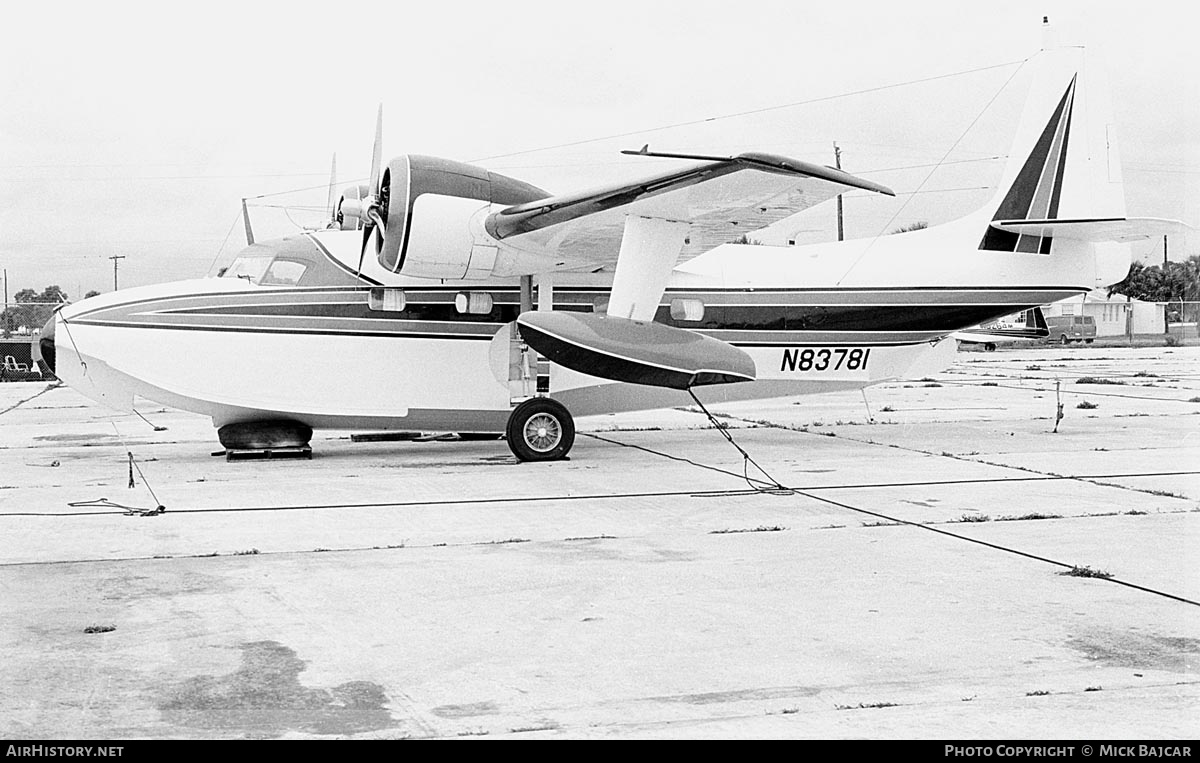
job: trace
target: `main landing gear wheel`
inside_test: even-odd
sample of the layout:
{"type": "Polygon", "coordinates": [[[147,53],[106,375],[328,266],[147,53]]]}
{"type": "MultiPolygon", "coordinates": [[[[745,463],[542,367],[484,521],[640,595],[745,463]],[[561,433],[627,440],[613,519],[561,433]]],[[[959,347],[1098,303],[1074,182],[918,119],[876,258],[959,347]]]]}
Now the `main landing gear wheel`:
{"type": "Polygon", "coordinates": [[[519,405],[511,412],[506,428],[506,438],[511,451],[520,461],[552,461],[564,458],[572,447],[575,436],[575,427],[570,413],[562,404],[549,398],[530,398],[519,405]]]}

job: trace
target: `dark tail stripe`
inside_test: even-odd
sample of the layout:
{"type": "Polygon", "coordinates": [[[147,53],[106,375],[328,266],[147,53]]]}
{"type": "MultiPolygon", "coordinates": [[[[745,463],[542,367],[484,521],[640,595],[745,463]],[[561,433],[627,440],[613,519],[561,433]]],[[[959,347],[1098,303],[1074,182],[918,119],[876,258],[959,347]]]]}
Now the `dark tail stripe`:
{"type": "MultiPolygon", "coordinates": [[[[994,215],[993,220],[1029,219],[1033,203],[1039,186],[1048,169],[1057,170],[1050,205],[1057,213],[1057,203],[1061,193],[1061,186],[1069,133],[1069,123],[1072,111],[1074,89],[1076,80],[1073,78],[1032,151],[994,215]],[[1061,135],[1061,140],[1055,139],[1061,135]]],[[[1018,251],[1019,234],[989,227],[980,244],[979,249],[998,251],[1018,251]]],[[[1040,251],[1041,247],[1039,242],[1032,251],[1040,251]]]]}

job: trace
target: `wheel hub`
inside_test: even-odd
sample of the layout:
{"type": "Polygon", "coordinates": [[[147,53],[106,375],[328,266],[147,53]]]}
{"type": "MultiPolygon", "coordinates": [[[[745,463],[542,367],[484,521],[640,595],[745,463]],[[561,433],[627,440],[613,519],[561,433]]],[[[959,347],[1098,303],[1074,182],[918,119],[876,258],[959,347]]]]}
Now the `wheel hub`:
{"type": "Polygon", "coordinates": [[[540,413],[531,417],[524,428],[525,440],[530,448],[539,452],[548,452],[558,445],[562,436],[561,426],[557,419],[546,413],[540,413]]]}

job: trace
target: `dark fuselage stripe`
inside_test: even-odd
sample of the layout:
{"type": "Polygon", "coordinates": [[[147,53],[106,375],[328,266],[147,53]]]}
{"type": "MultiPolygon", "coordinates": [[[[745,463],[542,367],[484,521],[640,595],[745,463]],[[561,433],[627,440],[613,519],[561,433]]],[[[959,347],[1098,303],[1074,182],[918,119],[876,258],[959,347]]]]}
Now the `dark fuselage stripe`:
{"type": "MultiPolygon", "coordinates": [[[[1013,304],[899,305],[807,306],[795,305],[715,306],[706,310],[702,321],[673,320],[668,307],[660,307],[654,319],[661,324],[694,330],[735,332],[868,332],[947,332],[963,329],[1014,311],[1013,304]]],[[[180,307],[151,312],[111,311],[113,322],[156,325],[235,326],[285,329],[289,327],[315,329],[314,322],[325,322],[332,331],[354,328],[376,331],[389,323],[401,331],[413,331],[430,324],[460,328],[492,326],[495,330],[519,317],[517,305],[495,305],[489,313],[476,315],[460,314],[452,304],[410,304],[401,312],[374,311],[362,303],[324,304],[298,304],[180,307]]],[[[592,312],[588,305],[558,305],[560,311],[592,312]]],[[[104,321],[104,315],[93,315],[83,320],[104,321]]]]}

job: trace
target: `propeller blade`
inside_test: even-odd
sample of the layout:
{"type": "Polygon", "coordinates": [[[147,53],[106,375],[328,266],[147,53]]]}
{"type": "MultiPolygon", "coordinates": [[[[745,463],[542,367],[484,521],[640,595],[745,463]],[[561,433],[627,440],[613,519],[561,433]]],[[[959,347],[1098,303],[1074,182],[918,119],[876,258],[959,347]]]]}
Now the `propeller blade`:
{"type": "Polygon", "coordinates": [[[248,246],[255,243],[245,197],[242,200],[242,213],[246,236],[248,246]]]}
{"type": "Polygon", "coordinates": [[[377,232],[375,243],[376,255],[380,252],[382,248],[383,238],[386,231],[386,223],[382,217],[377,207],[372,206],[367,213],[372,222],[377,232]]]}
{"type": "Polygon", "coordinates": [[[360,256],[356,273],[356,277],[361,276],[363,264],[367,247],[370,242],[371,236],[374,230],[375,224],[373,221],[365,225],[363,229],[363,235],[362,244],[360,250],[360,256]]]}
{"type": "Polygon", "coordinates": [[[335,220],[337,211],[336,206],[338,197],[336,190],[336,153],[334,153],[331,164],[331,169],[327,201],[327,210],[331,220],[335,220]]]}
{"type": "Polygon", "coordinates": [[[375,138],[373,149],[371,171],[369,183],[370,193],[377,196],[379,192],[379,185],[381,170],[382,144],[383,106],[381,102],[378,108],[375,138]]]}

